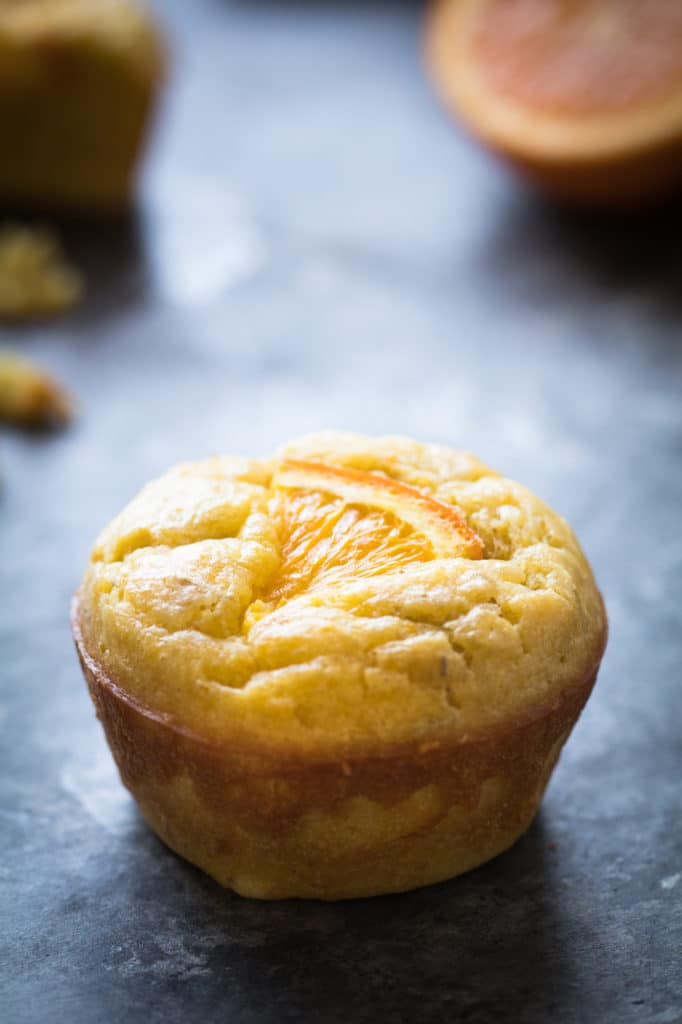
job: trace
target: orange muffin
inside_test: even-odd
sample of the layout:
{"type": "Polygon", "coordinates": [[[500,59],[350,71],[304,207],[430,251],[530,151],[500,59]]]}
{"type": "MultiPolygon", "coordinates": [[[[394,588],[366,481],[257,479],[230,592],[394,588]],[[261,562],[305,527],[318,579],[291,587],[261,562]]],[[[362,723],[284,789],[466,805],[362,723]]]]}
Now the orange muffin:
{"type": "Polygon", "coordinates": [[[3,201],[74,207],[117,208],[128,202],[146,130],[163,75],[164,56],[159,32],[150,15],[133,0],[0,0],[0,197],[3,201]]]}
{"type": "Polygon", "coordinates": [[[271,460],[219,457],[175,468],[148,487],[101,533],[73,607],[73,629],[85,676],[119,770],[148,822],[167,844],[225,885],[247,896],[337,899],[399,891],[445,879],[474,867],[510,846],[530,824],[557,758],[592,688],[605,643],[606,617],[592,573],[568,525],[526,489],[488,469],[471,455],[396,437],[377,439],[328,432],[291,443],[271,460]]]}
{"type": "Polygon", "coordinates": [[[558,197],[579,202],[609,204],[652,199],[682,184],[682,5],[675,0],[435,0],[427,18],[426,39],[428,63],[435,85],[446,103],[480,139],[558,197]]]}

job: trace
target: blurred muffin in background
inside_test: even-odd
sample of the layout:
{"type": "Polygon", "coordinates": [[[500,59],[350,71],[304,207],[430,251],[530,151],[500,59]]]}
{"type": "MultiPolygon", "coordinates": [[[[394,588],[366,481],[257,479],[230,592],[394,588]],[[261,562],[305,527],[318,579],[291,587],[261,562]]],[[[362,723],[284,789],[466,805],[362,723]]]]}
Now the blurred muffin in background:
{"type": "Polygon", "coordinates": [[[130,197],[136,169],[164,71],[164,53],[160,33],[150,14],[132,0],[0,0],[0,198],[2,202],[107,209],[123,206],[130,197]]]}
{"type": "Polygon", "coordinates": [[[427,61],[435,86],[445,102],[483,142],[559,198],[596,204],[638,203],[671,192],[682,183],[682,4],[677,0],[436,0],[428,16],[426,30],[427,61]]]}

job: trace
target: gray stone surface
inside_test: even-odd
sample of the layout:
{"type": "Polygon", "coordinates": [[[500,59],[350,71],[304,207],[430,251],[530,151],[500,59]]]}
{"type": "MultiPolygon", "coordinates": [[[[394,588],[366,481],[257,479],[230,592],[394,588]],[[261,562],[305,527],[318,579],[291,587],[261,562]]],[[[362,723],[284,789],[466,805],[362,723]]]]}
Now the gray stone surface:
{"type": "Polygon", "coordinates": [[[8,1024],[61,1020],[99,1022],[463,1021],[544,1024],[677,1024],[682,1018],[680,899],[682,892],[680,664],[682,660],[682,257],[679,210],[625,222],[561,215],[539,203],[452,128],[431,98],[420,68],[418,4],[174,1],[159,3],[174,41],[177,68],[146,174],[140,211],[125,224],[62,226],[69,251],[86,271],[91,289],[85,306],[63,321],[0,336],[54,368],[78,393],[80,412],[72,428],[57,437],[10,435],[2,437],[0,674],[0,876],[3,893],[0,1016],[8,1024]],[[560,762],[537,822],[509,854],[461,879],[408,895],[340,905],[249,902],[226,893],[167,851],[144,826],[117,780],[78,669],[67,626],[68,605],[96,532],[146,480],[176,461],[219,451],[267,452],[284,437],[326,426],[408,434],[467,447],[538,491],[573,522],[593,562],[610,611],[611,641],[597,688],[560,762]]]}

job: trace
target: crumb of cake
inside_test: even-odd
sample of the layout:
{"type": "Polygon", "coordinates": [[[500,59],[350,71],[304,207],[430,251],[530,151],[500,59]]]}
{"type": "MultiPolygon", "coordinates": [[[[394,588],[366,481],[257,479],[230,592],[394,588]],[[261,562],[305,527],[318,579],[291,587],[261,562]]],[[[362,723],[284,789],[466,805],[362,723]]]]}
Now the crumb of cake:
{"type": "Polygon", "coordinates": [[[82,298],[84,287],[82,274],[66,262],[58,239],[47,229],[8,225],[0,228],[0,318],[15,320],[55,315],[70,309],[82,298]]]}
{"type": "Polygon", "coordinates": [[[71,399],[61,386],[48,374],[34,364],[11,352],[3,351],[0,355],[0,420],[23,426],[40,426],[52,424],[64,424],[71,419],[73,408],[71,399]]]}

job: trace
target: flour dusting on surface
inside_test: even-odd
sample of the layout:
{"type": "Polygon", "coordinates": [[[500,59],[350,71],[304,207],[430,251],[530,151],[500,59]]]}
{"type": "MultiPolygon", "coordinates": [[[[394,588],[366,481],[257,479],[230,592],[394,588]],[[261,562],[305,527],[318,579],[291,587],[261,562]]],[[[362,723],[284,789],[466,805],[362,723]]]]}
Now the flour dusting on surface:
{"type": "Polygon", "coordinates": [[[132,813],[132,804],[130,798],[120,782],[115,766],[107,750],[99,750],[94,758],[85,762],[74,759],[69,760],[60,772],[60,783],[64,791],[77,800],[86,813],[100,826],[110,832],[118,832],[129,819],[132,813]]]}

